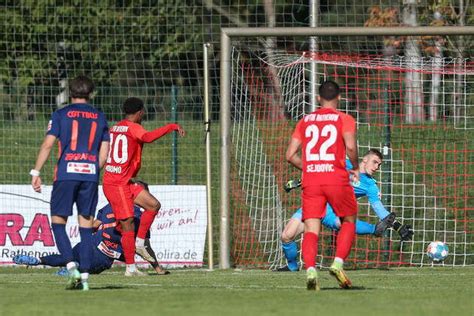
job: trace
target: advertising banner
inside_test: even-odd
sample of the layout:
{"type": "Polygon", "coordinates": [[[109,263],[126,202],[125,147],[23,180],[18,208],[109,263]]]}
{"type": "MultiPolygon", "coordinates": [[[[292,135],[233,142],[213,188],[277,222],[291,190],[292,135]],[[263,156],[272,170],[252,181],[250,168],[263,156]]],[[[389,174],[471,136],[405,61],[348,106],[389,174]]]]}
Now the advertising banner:
{"type": "MultiPolygon", "coordinates": [[[[149,190],[159,200],[162,206],[151,227],[151,245],[161,265],[165,267],[182,267],[187,266],[202,267],[207,224],[206,191],[205,186],[194,186],[176,185],[164,186],[150,185],[149,190]]],[[[49,204],[52,186],[44,186],[41,193],[34,192],[30,185],[0,185],[0,265],[8,265],[13,264],[12,259],[16,254],[24,254],[38,257],[57,253],[54,237],[51,229],[49,204]]],[[[80,241],[79,229],[77,219],[77,212],[74,210],[74,215],[69,218],[66,230],[73,246],[80,241]]],[[[99,187],[99,197],[98,210],[108,203],[102,192],[102,187],[99,187]]],[[[143,263],[143,259],[136,257],[137,263],[143,263]]]]}

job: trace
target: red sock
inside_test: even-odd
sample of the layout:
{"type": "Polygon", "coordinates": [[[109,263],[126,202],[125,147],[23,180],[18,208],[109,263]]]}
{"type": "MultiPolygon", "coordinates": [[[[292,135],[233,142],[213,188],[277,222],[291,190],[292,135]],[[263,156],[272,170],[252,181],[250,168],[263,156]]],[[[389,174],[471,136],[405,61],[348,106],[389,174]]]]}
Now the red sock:
{"type": "Polygon", "coordinates": [[[138,229],[137,236],[138,238],[145,239],[146,235],[150,228],[157,214],[157,211],[151,210],[145,210],[142,214],[140,221],[140,224],[138,229]]]}
{"type": "Polygon", "coordinates": [[[121,241],[126,264],[134,264],[135,262],[134,258],[135,254],[135,239],[134,232],[132,231],[125,231],[127,232],[122,232],[122,234],[121,241]]]}
{"type": "Polygon", "coordinates": [[[342,258],[344,261],[349,256],[355,236],[355,224],[348,222],[343,222],[340,229],[337,238],[336,257],[342,258]]]}
{"type": "Polygon", "coordinates": [[[303,261],[305,265],[305,269],[308,269],[310,267],[315,267],[316,265],[316,257],[318,253],[318,235],[315,235],[317,234],[310,232],[306,232],[308,233],[304,233],[303,237],[302,250],[303,261]]]}

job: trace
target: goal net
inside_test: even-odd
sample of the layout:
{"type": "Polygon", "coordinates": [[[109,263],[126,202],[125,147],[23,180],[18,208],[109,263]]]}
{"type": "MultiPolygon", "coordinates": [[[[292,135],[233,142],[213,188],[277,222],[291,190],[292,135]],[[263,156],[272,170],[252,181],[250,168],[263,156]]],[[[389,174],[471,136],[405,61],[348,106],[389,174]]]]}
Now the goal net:
{"type": "MultiPolygon", "coordinates": [[[[467,59],[432,57],[412,58],[395,55],[357,54],[329,51],[314,53],[306,51],[270,50],[246,43],[232,46],[231,113],[232,160],[230,181],[232,228],[232,245],[231,256],[235,266],[274,268],[285,263],[280,238],[283,228],[294,211],[300,207],[300,189],[286,194],[282,186],[289,180],[299,178],[301,173],[285,161],[285,151],[296,122],[314,108],[311,99],[311,78],[316,78],[318,83],[329,78],[339,83],[342,93],[341,110],[354,116],[358,125],[358,142],[360,156],[371,147],[384,153],[383,165],[375,177],[381,190],[383,203],[388,210],[396,213],[399,221],[414,228],[413,240],[401,242],[397,233],[389,229],[384,237],[358,236],[348,261],[354,267],[407,266],[432,265],[425,251],[430,241],[444,240],[450,248],[450,256],[441,264],[456,266],[472,265],[474,252],[472,214],[474,209],[472,199],[474,164],[472,133],[474,126],[474,65],[467,59]]],[[[334,255],[336,232],[323,228],[317,263],[328,267],[334,255]]],[[[359,219],[375,224],[378,219],[366,200],[359,199],[359,219]]]]}

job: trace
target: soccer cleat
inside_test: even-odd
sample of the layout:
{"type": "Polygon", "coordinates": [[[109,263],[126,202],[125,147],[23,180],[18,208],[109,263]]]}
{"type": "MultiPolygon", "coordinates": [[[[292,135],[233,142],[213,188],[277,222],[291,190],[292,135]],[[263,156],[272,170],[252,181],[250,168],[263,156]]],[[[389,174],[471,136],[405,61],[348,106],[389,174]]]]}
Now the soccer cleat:
{"type": "Polygon", "coordinates": [[[62,267],[54,274],[58,276],[68,277],[69,275],[69,273],[66,267],[62,267]]]}
{"type": "Polygon", "coordinates": [[[160,270],[162,271],[158,271],[157,270],[156,275],[167,275],[171,274],[170,271],[166,270],[160,270]]]}
{"type": "Polygon", "coordinates": [[[13,262],[18,265],[24,265],[31,266],[35,266],[40,264],[40,260],[37,258],[32,256],[24,255],[18,255],[13,258],[13,262]]]}
{"type": "Polygon", "coordinates": [[[69,271],[69,275],[66,287],[67,290],[72,290],[79,289],[81,284],[81,277],[80,273],[77,268],[76,268],[69,271]]]}
{"type": "Polygon", "coordinates": [[[294,270],[293,270],[287,265],[280,267],[272,271],[277,272],[294,272],[298,271],[298,269],[294,270]]]}
{"type": "Polygon", "coordinates": [[[312,290],[319,291],[320,289],[318,273],[314,267],[312,267],[306,270],[307,280],[306,279],[307,290],[312,290]]]}
{"type": "Polygon", "coordinates": [[[386,230],[390,227],[392,227],[395,221],[395,217],[396,217],[395,213],[392,212],[383,219],[376,224],[375,229],[374,235],[378,237],[381,237],[386,230]]]}
{"type": "Polygon", "coordinates": [[[132,271],[126,270],[124,275],[127,277],[140,276],[145,276],[148,274],[146,273],[145,273],[137,269],[132,271]]]}
{"type": "Polygon", "coordinates": [[[352,284],[350,280],[345,273],[345,272],[342,267],[342,264],[338,264],[334,262],[329,269],[330,275],[334,276],[337,280],[339,284],[340,287],[344,289],[348,289],[352,288],[352,284]]]}
{"type": "Polygon", "coordinates": [[[291,272],[290,267],[289,269],[288,265],[287,265],[280,267],[275,269],[275,270],[272,271],[276,272],[291,272]]]}
{"type": "Polygon", "coordinates": [[[144,246],[140,247],[136,246],[136,251],[135,249],[136,254],[137,254],[145,260],[152,263],[156,262],[156,260],[151,256],[147,250],[146,246],[144,246]]]}
{"type": "Polygon", "coordinates": [[[160,266],[159,265],[155,267],[154,268],[157,275],[166,275],[170,274],[170,271],[164,269],[160,266]]]}

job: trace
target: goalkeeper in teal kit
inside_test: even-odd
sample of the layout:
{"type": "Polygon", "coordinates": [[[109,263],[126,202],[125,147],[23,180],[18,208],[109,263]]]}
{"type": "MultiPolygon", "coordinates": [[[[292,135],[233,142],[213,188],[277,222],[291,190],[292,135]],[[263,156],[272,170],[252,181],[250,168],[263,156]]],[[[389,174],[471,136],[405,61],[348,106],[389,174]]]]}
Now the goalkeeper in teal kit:
{"type": "MultiPolygon", "coordinates": [[[[383,157],[379,150],[374,149],[370,149],[364,156],[359,168],[360,172],[360,181],[355,184],[351,182],[356,198],[367,196],[369,203],[376,214],[381,220],[376,224],[372,224],[359,220],[356,221],[356,234],[361,235],[373,235],[378,237],[382,236],[383,232],[390,227],[397,231],[403,241],[410,240],[414,232],[409,225],[403,225],[395,219],[395,214],[387,211],[380,200],[380,192],[375,179],[372,177],[380,167],[383,157]]],[[[276,270],[281,272],[288,271],[298,271],[299,268],[297,259],[298,253],[298,248],[295,239],[304,231],[304,225],[302,221],[302,210],[300,207],[293,215],[281,234],[282,248],[288,264],[276,270]]],[[[326,214],[322,220],[322,224],[326,227],[338,231],[341,224],[339,219],[334,212],[331,206],[327,203],[326,214]]],[[[288,191],[299,186],[301,181],[290,181],[285,188],[288,191]]],[[[351,169],[352,166],[350,162],[346,160],[346,168],[351,169]]]]}

